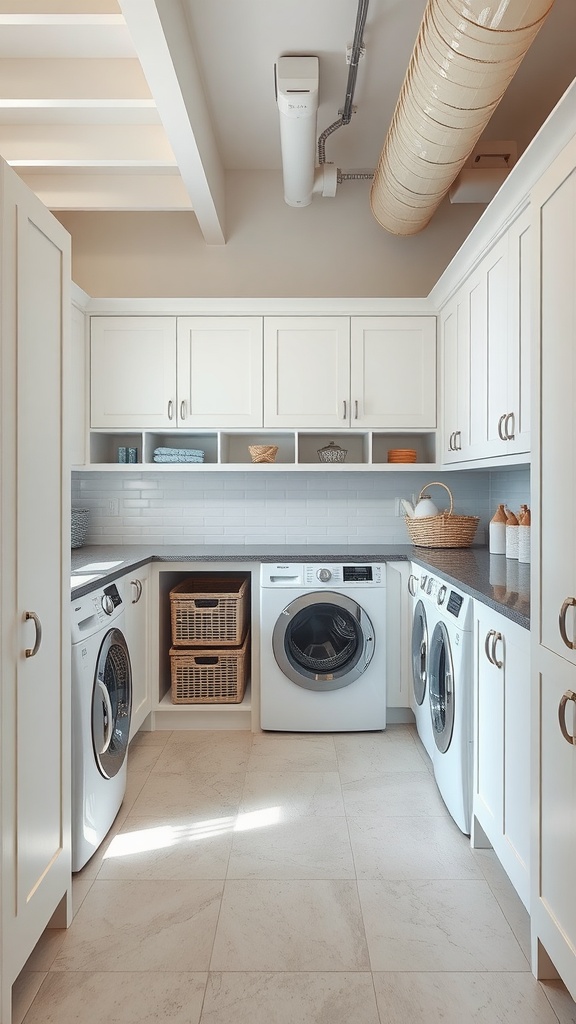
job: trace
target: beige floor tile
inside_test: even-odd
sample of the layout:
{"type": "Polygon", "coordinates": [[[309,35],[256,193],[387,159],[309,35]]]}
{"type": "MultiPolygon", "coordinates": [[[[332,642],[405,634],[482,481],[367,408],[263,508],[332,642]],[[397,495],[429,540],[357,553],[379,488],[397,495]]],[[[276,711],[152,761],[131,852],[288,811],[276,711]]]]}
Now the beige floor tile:
{"type": "Polygon", "coordinates": [[[247,771],[295,771],[299,772],[318,771],[326,772],[337,771],[338,767],[333,737],[315,734],[295,735],[267,733],[254,735],[247,771]]]}
{"type": "Polygon", "coordinates": [[[87,879],[79,878],[77,874],[72,876],[72,903],[73,915],[76,915],[80,907],[93,883],[93,879],[87,879]]]}
{"type": "Polygon", "coordinates": [[[140,745],[150,745],[163,747],[172,735],[172,731],[166,730],[143,731],[141,730],[132,738],[130,745],[131,749],[140,745]]]}
{"type": "Polygon", "coordinates": [[[252,744],[252,734],[245,732],[224,732],[220,733],[187,731],[182,733],[173,732],[157,761],[154,770],[156,774],[180,774],[194,777],[199,771],[202,775],[231,773],[244,771],[247,766],[252,744]]]}
{"type": "MultiPolygon", "coordinates": [[[[73,874],[73,882],[79,882],[92,881],[96,879],[101,868],[106,851],[116,835],[120,832],[128,815],[130,807],[134,801],[131,797],[129,781],[127,789],[127,795],[109,832],[93,855],[81,870],[73,874]]],[[[139,772],[138,779],[139,783],[138,787],[138,793],[144,784],[146,776],[139,772]]]]}
{"type": "Polygon", "coordinates": [[[374,981],[381,1020],[389,1024],[479,1024],[558,1024],[539,985],[529,973],[403,973],[375,973],[374,981]]]}
{"type": "Polygon", "coordinates": [[[284,1024],[369,1024],[379,1024],[372,979],[369,973],[343,972],[330,973],[212,973],[209,977],[201,1020],[201,1024],[284,1024]]]}
{"type": "Polygon", "coordinates": [[[141,744],[134,746],[131,743],[128,753],[127,762],[129,774],[138,773],[149,773],[152,768],[157,763],[158,759],[162,754],[164,747],[159,745],[147,744],[141,744]]]}
{"type": "MultiPolygon", "coordinates": [[[[255,827],[235,832],[228,870],[228,878],[239,879],[355,879],[355,874],[346,818],[310,817],[292,821],[259,826],[256,814],[255,827]]],[[[250,824],[250,815],[239,819],[240,828],[250,824]]]]}
{"type": "Polygon", "coordinates": [[[335,737],[335,744],[340,776],[343,783],[357,781],[392,772],[421,772],[423,768],[421,757],[417,750],[412,736],[406,727],[400,727],[405,731],[360,734],[342,735],[335,737]]]}
{"type": "Polygon", "coordinates": [[[260,812],[274,814],[282,821],[309,816],[344,816],[344,806],[339,775],[335,772],[269,772],[249,771],[246,775],[243,793],[240,805],[240,815],[255,815],[260,812]]]}
{"type": "Polygon", "coordinates": [[[469,840],[460,831],[450,818],[440,817],[382,817],[375,820],[373,816],[349,817],[348,822],[356,871],[358,879],[385,879],[392,880],[415,879],[484,879],[483,874],[469,847],[469,840]]]}
{"type": "Polygon", "coordinates": [[[15,982],[12,989],[12,1019],[11,1024],[22,1024],[43,982],[47,976],[46,972],[35,972],[23,970],[15,982]]]}
{"type": "Polygon", "coordinates": [[[159,881],[96,881],[66,934],[52,967],[55,971],[170,971],[207,970],[221,899],[222,883],[215,881],[159,881]]]}
{"type": "Polygon", "coordinates": [[[572,998],[561,980],[542,981],[540,984],[552,1007],[560,1024],[576,1024],[576,1003],[572,998]]]}
{"type": "Polygon", "coordinates": [[[105,1021],[115,1024],[155,1024],[162,1021],[169,1021],[173,1024],[199,1024],[207,975],[203,973],[179,973],[166,971],[145,973],[129,972],[118,974],[97,972],[51,973],[42,986],[26,1019],[26,1024],[101,1024],[105,1021]]]}
{"type": "Polygon", "coordinates": [[[226,877],[232,842],[234,817],[226,818],[222,821],[158,825],[155,818],[142,818],[129,817],[107,848],[98,877],[100,879],[134,880],[157,879],[222,879],[226,877]]]}
{"type": "Polygon", "coordinates": [[[452,880],[448,881],[417,881],[409,882],[359,881],[358,886],[373,971],[529,971],[529,965],[486,882],[473,880],[452,880]]]}
{"type": "Polygon", "coordinates": [[[49,971],[67,934],[66,930],[62,929],[47,928],[43,933],[26,963],[23,969],[25,972],[42,973],[49,971]]]}
{"type": "Polygon", "coordinates": [[[411,817],[426,816],[434,816],[449,817],[433,777],[423,769],[419,772],[389,773],[352,782],[343,783],[342,790],[346,812],[349,817],[371,816],[377,820],[383,817],[407,816],[411,817]]]}
{"type": "Polygon", "coordinates": [[[197,822],[212,823],[214,828],[225,826],[224,819],[229,819],[237,814],[240,802],[245,776],[243,772],[207,775],[197,774],[193,780],[177,774],[156,775],[154,771],[146,782],[131,809],[131,816],[150,819],[155,818],[158,825],[177,823],[187,825],[197,822]]]}
{"type": "Polygon", "coordinates": [[[346,881],[226,881],[211,963],[211,971],[365,971],[369,969],[367,949],[355,882],[346,881]]]}

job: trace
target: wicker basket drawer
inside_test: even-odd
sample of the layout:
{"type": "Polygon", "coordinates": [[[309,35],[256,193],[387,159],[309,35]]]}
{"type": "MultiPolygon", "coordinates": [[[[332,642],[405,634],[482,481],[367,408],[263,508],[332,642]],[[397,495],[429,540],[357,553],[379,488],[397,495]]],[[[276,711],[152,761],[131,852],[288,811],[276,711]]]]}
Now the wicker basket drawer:
{"type": "Polygon", "coordinates": [[[248,580],[237,578],[222,578],[209,580],[186,580],[170,591],[172,644],[176,646],[240,646],[244,639],[248,622],[248,580]]]}
{"type": "Polygon", "coordinates": [[[171,699],[174,704],[209,703],[240,703],[244,696],[248,675],[249,651],[248,652],[249,634],[247,634],[241,648],[214,649],[214,648],[186,650],[175,648],[170,649],[171,671],[171,699]]]}

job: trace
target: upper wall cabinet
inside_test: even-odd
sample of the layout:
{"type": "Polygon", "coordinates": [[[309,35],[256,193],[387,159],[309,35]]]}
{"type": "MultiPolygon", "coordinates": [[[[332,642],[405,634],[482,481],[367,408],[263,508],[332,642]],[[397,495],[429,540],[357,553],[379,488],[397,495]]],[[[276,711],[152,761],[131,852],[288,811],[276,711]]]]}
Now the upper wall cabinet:
{"type": "Polygon", "coordinates": [[[436,322],[434,317],[274,317],[264,318],[264,425],[269,427],[322,428],[356,427],[363,428],[377,427],[382,429],[435,428],[436,421],[436,322]]]}
{"type": "Polygon", "coordinates": [[[256,317],[93,317],[91,328],[91,427],[96,428],[135,428],[144,429],[210,426],[227,427],[253,427],[262,425],[262,318],[256,317]]]}
{"type": "Polygon", "coordinates": [[[529,308],[531,264],[530,235],[530,216],[527,210],[513,224],[505,235],[494,245],[444,309],[441,316],[443,346],[444,410],[443,459],[444,463],[468,461],[526,453],[530,450],[529,418],[530,312],[529,308]]]}

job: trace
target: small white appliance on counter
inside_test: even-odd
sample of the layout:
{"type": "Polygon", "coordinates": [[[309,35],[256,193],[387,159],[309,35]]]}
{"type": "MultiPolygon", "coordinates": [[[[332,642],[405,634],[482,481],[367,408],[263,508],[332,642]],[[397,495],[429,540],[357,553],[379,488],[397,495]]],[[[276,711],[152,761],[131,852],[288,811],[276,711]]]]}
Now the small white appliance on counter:
{"type": "Polygon", "coordinates": [[[132,686],[130,657],[123,632],[124,608],[120,584],[113,583],[72,601],[72,872],[79,871],[91,857],[104,839],[119,811],[126,790],[127,754],[130,725],[132,686]]]}
{"type": "Polygon", "coordinates": [[[261,579],[261,726],[263,730],[315,732],[383,730],[386,725],[386,584],[385,565],[287,564],[263,565],[261,579]]]}

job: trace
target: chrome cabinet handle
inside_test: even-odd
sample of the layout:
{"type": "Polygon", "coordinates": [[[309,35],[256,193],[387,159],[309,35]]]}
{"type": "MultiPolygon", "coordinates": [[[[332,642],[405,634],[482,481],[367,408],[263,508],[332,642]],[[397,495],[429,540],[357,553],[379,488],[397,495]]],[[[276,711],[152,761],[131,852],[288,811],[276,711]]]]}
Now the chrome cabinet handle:
{"type": "Polygon", "coordinates": [[[461,432],[459,429],[455,434],[455,450],[460,451],[461,449],[461,432]]]}
{"type": "Polygon", "coordinates": [[[576,598],[572,597],[567,597],[563,603],[559,615],[559,629],[562,640],[566,646],[571,650],[576,649],[576,643],[568,638],[566,627],[566,616],[568,608],[571,607],[576,606],[576,598]]]}
{"type": "Polygon", "coordinates": [[[355,404],[354,402],[355,408],[354,417],[357,421],[359,413],[359,409],[358,400],[355,400],[355,404]]]}
{"type": "Polygon", "coordinates": [[[449,449],[450,451],[454,451],[455,449],[454,445],[455,441],[455,432],[450,433],[449,445],[449,449]]]}
{"type": "Polygon", "coordinates": [[[504,431],[506,440],[515,440],[515,435],[514,431],[515,429],[515,416],[513,412],[511,412],[506,415],[504,425],[504,431]],[[511,419],[511,428],[510,430],[509,423],[511,419]]]}
{"type": "Polygon", "coordinates": [[[562,696],[558,708],[558,716],[560,729],[563,737],[569,744],[576,745],[576,737],[568,732],[566,721],[566,706],[569,701],[576,702],[576,693],[568,689],[562,696]]]}
{"type": "Polygon", "coordinates": [[[168,419],[171,420],[173,419],[174,405],[173,401],[169,399],[167,412],[168,414],[168,419]]]}
{"type": "Polygon", "coordinates": [[[34,612],[30,611],[26,611],[24,617],[24,621],[32,620],[35,627],[35,639],[33,647],[25,649],[25,657],[29,658],[33,657],[37,654],[42,642],[42,626],[38,615],[34,612]]]}
{"type": "Polygon", "coordinates": [[[343,399],[343,420],[347,420],[347,401],[343,399]]]}
{"type": "Polygon", "coordinates": [[[416,596],[416,590],[417,578],[414,574],[410,574],[408,580],[408,589],[409,593],[412,597],[416,596]]]}
{"type": "Polygon", "coordinates": [[[485,654],[488,661],[492,664],[494,664],[493,658],[490,651],[489,647],[490,643],[490,639],[495,636],[495,630],[490,630],[487,634],[485,640],[485,654]]]}
{"type": "Polygon", "coordinates": [[[506,414],[505,413],[500,416],[498,423],[498,432],[499,438],[503,441],[507,440],[507,439],[503,431],[503,425],[506,418],[506,414]]]}
{"type": "Polygon", "coordinates": [[[503,665],[503,661],[498,659],[496,652],[496,645],[499,640],[503,643],[503,637],[501,633],[494,631],[490,631],[494,633],[491,646],[491,657],[490,659],[496,668],[501,669],[503,665]]]}
{"type": "Polygon", "coordinates": [[[182,400],[180,404],[180,420],[182,420],[183,421],[186,417],[186,404],[185,400],[182,400]]]}
{"type": "Polygon", "coordinates": [[[134,604],[138,603],[141,597],[142,593],[142,583],[140,579],[135,579],[130,582],[132,586],[136,587],[136,596],[132,598],[132,603],[134,604]]]}

